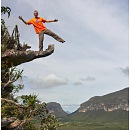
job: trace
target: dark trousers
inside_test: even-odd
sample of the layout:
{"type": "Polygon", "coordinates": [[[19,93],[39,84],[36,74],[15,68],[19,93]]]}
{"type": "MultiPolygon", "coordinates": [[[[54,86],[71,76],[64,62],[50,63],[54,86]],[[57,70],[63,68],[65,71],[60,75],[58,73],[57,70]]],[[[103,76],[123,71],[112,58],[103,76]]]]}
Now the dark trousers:
{"type": "Polygon", "coordinates": [[[60,42],[64,42],[64,40],[56,34],[50,30],[48,29],[47,29],[43,30],[43,31],[39,33],[39,51],[43,51],[43,46],[44,34],[46,34],[52,37],[56,40],[60,42]]]}

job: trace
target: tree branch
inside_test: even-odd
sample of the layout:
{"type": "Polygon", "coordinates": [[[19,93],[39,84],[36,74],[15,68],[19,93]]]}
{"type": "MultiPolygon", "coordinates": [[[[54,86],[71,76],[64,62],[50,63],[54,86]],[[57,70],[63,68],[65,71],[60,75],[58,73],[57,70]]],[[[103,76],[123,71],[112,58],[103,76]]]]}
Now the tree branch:
{"type": "Polygon", "coordinates": [[[3,89],[4,88],[8,86],[17,80],[17,79],[11,81],[10,80],[6,83],[3,85],[3,89]]]}
{"type": "Polygon", "coordinates": [[[11,100],[5,99],[6,98],[1,98],[1,101],[5,101],[5,102],[13,104],[19,107],[20,108],[28,108],[28,106],[24,106],[17,103],[11,100]]]}
{"type": "Polygon", "coordinates": [[[15,128],[17,128],[17,130],[21,130],[23,126],[27,121],[28,120],[21,120],[11,117],[12,118],[8,118],[4,117],[6,118],[2,118],[1,123],[1,128],[6,129],[11,129],[11,130],[15,128]]]}
{"type": "Polygon", "coordinates": [[[19,65],[23,63],[29,62],[35,59],[49,56],[50,55],[54,52],[54,44],[50,45],[49,45],[47,49],[45,50],[47,51],[38,52],[40,51],[26,51],[10,50],[5,50],[7,51],[3,52],[2,57],[2,62],[6,62],[6,63],[7,68],[9,68],[13,66],[11,65],[15,66],[19,65]],[[7,62],[5,61],[9,61],[7,62]]]}

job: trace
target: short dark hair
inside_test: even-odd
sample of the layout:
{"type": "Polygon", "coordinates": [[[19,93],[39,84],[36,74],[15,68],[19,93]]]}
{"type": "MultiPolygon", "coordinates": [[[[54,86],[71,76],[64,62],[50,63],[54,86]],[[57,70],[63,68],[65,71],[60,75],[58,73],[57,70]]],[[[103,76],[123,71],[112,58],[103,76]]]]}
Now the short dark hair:
{"type": "Polygon", "coordinates": [[[38,11],[36,10],[33,11],[38,13],[38,11]]]}

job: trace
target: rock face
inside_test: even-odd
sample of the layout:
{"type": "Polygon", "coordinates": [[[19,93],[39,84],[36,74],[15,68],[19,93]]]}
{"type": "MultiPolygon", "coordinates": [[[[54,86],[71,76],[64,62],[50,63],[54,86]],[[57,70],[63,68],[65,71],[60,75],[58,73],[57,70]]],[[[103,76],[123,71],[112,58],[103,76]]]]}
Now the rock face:
{"type": "Polygon", "coordinates": [[[13,66],[11,65],[16,66],[17,66],[24,63],[29,62],[35,59],[40,58],[46,57],[50,55],[54,52],[54,44],[48,45],[48,48],[44,51],[41,52],[37,51],[30,51],[32,50],[26,51],[15,50],[13,49],[7,50],[3,52],[1,57],[3,65],[4,64],[6,64],[6,67],[9,68],[13,66]]]}
{"type": "Polygon", "coordinates": [[[57,118],[62,118],[66,116],[67,114],[62,108],[60,104],[55,102],[49,102],[51,103],[47,103],[47,109],[48,109],[50,113],[54,114],[57,118]]]}
{"type": "Polygon", "coordinates": [[[86,112],[92,110],[102,110],[107,111],[122,110],[129,111],[129,88],[125,88],[125,89],[112,93],[102,96],[96,96],[91,98],[87,101],[81,104],[79,110],[78,108],[78,112],[86,112]]]}

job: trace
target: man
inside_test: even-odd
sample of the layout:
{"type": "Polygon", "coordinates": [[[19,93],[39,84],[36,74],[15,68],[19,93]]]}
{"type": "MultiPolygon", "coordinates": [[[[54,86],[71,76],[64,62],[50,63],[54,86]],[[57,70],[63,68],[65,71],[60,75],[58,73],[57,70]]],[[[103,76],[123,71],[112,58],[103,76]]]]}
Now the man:
{"type": "Polygon", "coordinates": [[[57,22],[58,20],[57,19],[53,20],[47,20],[41,17],[38,17],[38,12],[36,9],[34,12],[34,18],[33,18],[26,22],[22,17],[23,16],[19,16],[19,19],[23,21],[26,25],[31,25],[31,23],[34,27],[36,34],[40,35],[39,36],[39,51],[43,51],[43,46],[44,34],[46,34],[53,37],[54,39],[62,43],[66,42],[60,37],[56,34],[51,31],[52,30],[47,29],[43,23],[48,22],[46,23],[53,22],[57,22]]]}

